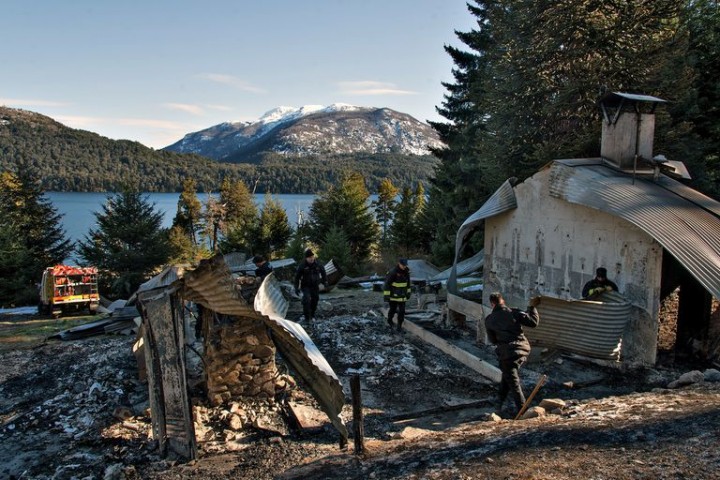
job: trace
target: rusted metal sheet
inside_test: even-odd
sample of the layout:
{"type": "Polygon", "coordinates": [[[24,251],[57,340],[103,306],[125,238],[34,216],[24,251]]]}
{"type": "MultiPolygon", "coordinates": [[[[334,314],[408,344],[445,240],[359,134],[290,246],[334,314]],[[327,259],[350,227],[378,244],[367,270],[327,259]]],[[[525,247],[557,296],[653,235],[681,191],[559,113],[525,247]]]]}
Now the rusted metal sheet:
{"type": "Polygon", "coordinates": [[[569,301],[544,296],[539,307],[540,322],[537,328],[525,330],[526,336],[534,343],[546,346],[551,346],[599,359],[618,360],[620,355],[622,336],[631,315],[632,305],[617,292],[607,292],[600,295],[598,301],[577,300],[569,301]]]}
{"type": "Polygon", "coordinates": [[[344,404],[344,394],[337,376],[305,330],[297,323],[284,319],[290,303],[285,299],[273,274],[267,276],[259,286],[251,305],[240,293],[239,288],[222,256],[216,256],[209,260],[202,261],[195,270],[185,272],[184,276],[168,288],[176,288],[184,300],[192,301],[218,313],[249,319],[261,319],[272,330],[277,349],[301,377],[305,380],[321,407],[344,438],[348,435],[346,427],[339,415],[344,404]]]}
{"type": "Polygon", "coordinates": [[[200,304],[209,309],[222,314],[239,316],[259,319],[260,315],[256,312],[251,304],[241,296],[239,288],[232,276],[230,270],[224,261],[222,256],[216,256],[208,260],[203,260],[195,270],[186,273],[183,278],[182,287],[182,294],[185,299],[200,304]]]}
{"type": "MultiPolygon", "coordinates": [[[[641,229],[653,238],[685,267],[696,280],[715,297],[720,297],[720,217],[713,213],[720,205],[708,198],[703,199],[705,205],[702,209],[688,199],[689,193],[679,194],[667,189],[644,176],[633,177],[602,165],[579,165],[572,161],[559,160],[552,164],[550,175],[550,195],[566,201],[602,211],[623,219],[641,229]]],[[[665,185],[672,183],[661,176],[665,185]]]]}
{"type": "Polygon", "coordinates": [[[283,357],[303,379],[312,392],[322,409],[342,436],[347,439],[348,431],[340,415],[345,402],[344,392],[337,376],[322,354],[302,326],[284,318],[288,308],[288,302],[283,296],[277,283],[272,276],[268,276],[263,282],[255,298],[254,306],[270,328],[277,348],[283,357]]]}

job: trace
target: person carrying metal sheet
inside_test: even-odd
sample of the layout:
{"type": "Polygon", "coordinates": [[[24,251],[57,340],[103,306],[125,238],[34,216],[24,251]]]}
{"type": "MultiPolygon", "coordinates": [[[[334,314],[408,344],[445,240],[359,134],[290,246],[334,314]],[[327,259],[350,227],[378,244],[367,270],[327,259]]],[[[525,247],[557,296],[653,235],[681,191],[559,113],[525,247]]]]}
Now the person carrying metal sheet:
{"type": "Polygon", "coordinates": [[[488,338],[492,344],[496,345],[495,351],[499,361],[500,370],[502,374],[499,389],[496,410],[499,414],[508,395],[511,392],[518,413],[525,403],[525,397],[520,383],[519,369],[525,362],[530,352],[531,348],[529,343],[523,332],[523,326],[534,328],[539,324],[539,314],[536,308],[540,301],[540,297],[533,297],[526,311],[508,308],[500,292],[490,294],[489,300],[493,311],[485,319],[485,326],[488,338]]]}
{"type": "Polygon", "coordinates": [[[411,289],[410,272],[407,259],[400,258],[396,266],[390,271],[386,277],[383,288],[384,301],[389,302],[389,309],[387,321],[391,329],[394,325],[392,320],[397,312],[397,332],[401,331],[405,313],[405,305],[411,296],[411,289]]]}
{"type": "Polygon", "coordinates": [[[315,316],[319,299],[319,284],[327,285],[327,276],[324,267],[317,262],[314,252],[310,249],[305,251],[305,259],[299,266],[296,272],[294,284],[295,288],[295,293],[299,295],[302,290],[303,318],[307,321],[315,320],[315,316]]]}
{"type": "Polygon", "coordinates": [[[618,286],[613,282],[607,278],[607,270],[600,266],[596,271],[596,276],[585,284],[582,291],[582,298],[587,298],[595,296],[606,291],[618,291],[618,286]]]}

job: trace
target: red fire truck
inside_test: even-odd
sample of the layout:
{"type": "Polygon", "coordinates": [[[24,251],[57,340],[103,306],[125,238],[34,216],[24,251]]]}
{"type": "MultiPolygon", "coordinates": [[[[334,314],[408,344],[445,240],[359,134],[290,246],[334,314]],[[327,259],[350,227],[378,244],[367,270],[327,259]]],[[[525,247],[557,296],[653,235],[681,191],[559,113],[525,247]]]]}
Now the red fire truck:
{"type": "Polygon", "coordinates": [[[50,314],[58,318],[61,314],[87,309],[94,314],[99,304],[99,298],[96,267],[80,267],[61,265],[46,268],[41,281],[39,313],[50,314]]]}

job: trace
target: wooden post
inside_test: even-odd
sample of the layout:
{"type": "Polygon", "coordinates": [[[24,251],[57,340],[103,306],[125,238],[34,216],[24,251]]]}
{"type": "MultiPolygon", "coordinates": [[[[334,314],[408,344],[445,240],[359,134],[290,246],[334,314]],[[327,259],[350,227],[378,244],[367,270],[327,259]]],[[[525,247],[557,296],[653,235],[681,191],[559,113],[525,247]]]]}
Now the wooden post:
{"type": "Polygon", "coordinates": [[[353,409],[353,433],[355,449],[355,454],[360,455],[365,453],[364,440],[364,431],[362,407],[360,378],[358,374],[352,376],[350,381],[353,409]]]}
{"type": "Polygon", "coordinates": [[[527,399],[525,403],[520,410],[514,419],[514,420],[518,420],[525,412],[536,394],[547,379],[547,375],[543,374],[539,380],[531,394],[527,399]]]}

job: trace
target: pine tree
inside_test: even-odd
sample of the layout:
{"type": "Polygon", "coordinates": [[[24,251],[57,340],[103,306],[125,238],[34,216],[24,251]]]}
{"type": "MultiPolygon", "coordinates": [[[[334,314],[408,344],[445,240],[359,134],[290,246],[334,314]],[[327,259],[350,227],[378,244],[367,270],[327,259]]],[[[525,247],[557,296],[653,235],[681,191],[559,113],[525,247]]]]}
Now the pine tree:
{"type": "Polygon", "coordinates": [[[388,225],[392,222],[396,204],[396,200],[399,190],[395,187],[389,178],[383,179],[378,188],[378,198],[371,204],[374,208],[377,221],[381,227],[381,245],[385,246],[388,242],[388,225]]]}
{"type": "Polygon", "coordinates": [[[400,201],[397,208],[394,221],[390,228],[392,242],[396,247],[401,256],[406,257],[410,256],[416,250],[418,243],[418,230],[416,224],[416,202],[415,195],[408,186],[402,192],[400,201]]]}
{"type": "Polygon", "coordinates": [[[292,234],[292,228],[290,227],[286,211],[280,203],[274,199],[270,194],[266,194],[257,225],[252,237],[252,247],[251,252],[254,254],[260,254],[270,259],[275,257],[277,253],[284,251],[288,241],[292,234]]]}
{"type": "Polygon", "coordinates": [[[25,247],[11,227],[0,222],[0,308],[11,307],[36,303],[38,299],[37,290],[34,286],[37,279],[33,278],[33,272],[36,268],[32,252],[25,247]]]}
{"type": "Polygon", "coordinates": [[[220,243],[220,250],[226,253],[233,251],[244,251],[249,252],[252,248],[251,234],[257,230],[258,210],[246,185],[241,181],[232,182],[224,178],[220,191],[220,202],[223,206],[224,212],[220,227],[224,237],[220,243]]]}
{"type": "Polygon", "coordinates": [[[74,249],[61,226],[61,216],[46,197],[35,174],[35,170],[26,162],[19,166],[17,173],[7,171],[0,173],[0,228],[3,238],[0,248],[4,257],[1,263],[9,274],[0,277],[10,282],[5,288],[0,287],[0,303],[33,303],[37,301],[37,290],[35,285],[40,282],[43,270],[48,267],[63,262],[74,249]],[[17,288],[10,284],[15,282],[17,288]]]}
{"type": "Polygon", "coordinates": [[[196,194],[197,187],[194,179],[188,178],[183,181],[183,188],[178,200],[177,213],[173,221],[173,225],[181,228],[186,234],[191,241],[193,246],[198,246],[198,241],[197,234],[202,228],[201,220],[202,206],[196,194]]]}
{"type": "Polygon", "coordinates": [[[366,262],[370,255],[372,246],[377,240],[379,228],[370,209],[369,200],[370,195],[365,185],[363,177],[359,173],[353,172],[343,178],[339,186],[334,186],[315,199],[310,209],[308,225],[311,239],[321,245],[326,242],[327,234],[333,226],[343,230],[347,236],[355,268],[360,268],[366,262]]]}
{"type": "Polygon", "coordinates": [[[138,286],[168,260],[170,253],[167,231],[161,227],[163,215],[138,192],[126,188],[123,192],[109,195],[100,212],[95,212],[98,228],[90,230],[83,241],[79,242],[79,255],[87,263],[98,267],[105,279],[110,285],[112,295],[126,298],[136,291],[138,286]]]}
{"type": "Polygon", "coordinates": [[[460,224],[506,179],[517,176],[522,181],[551,159],[596,156],[599,152],[600,124],[596,101],[603,91],[628,91],[652,94],[672,100],[684,80],[681,75],[667,76],[667,63],[679,60],[684,53],[678,46],[681,1],[674,0],[607,2],[588,0],[561,2],[546,0],[519,0],[487,1],[475,0],[467,7],[478,22],[477,30],[457,33],[469,52],[450,47],[446,49],[455,63],[453,84],[445,84],[448,93],[439,112],[450,122],[433,124],[448,148],[434,152],[441,160],[429,190],[429,204],[423,215],[422,232],[432,234],[431,247],[439,264],[452,260],[454,235],[460,224]]]}
{"type": "Polygon", "coordinates": [[[333,260],[337,266],[347,273],[358,273],[358,269],[354,265],[349,243],[348,237],[341,228],[334,226],[327,232],[325,242],[321,247],[319,254],[320,257],[327,261],[333,260]]]}

